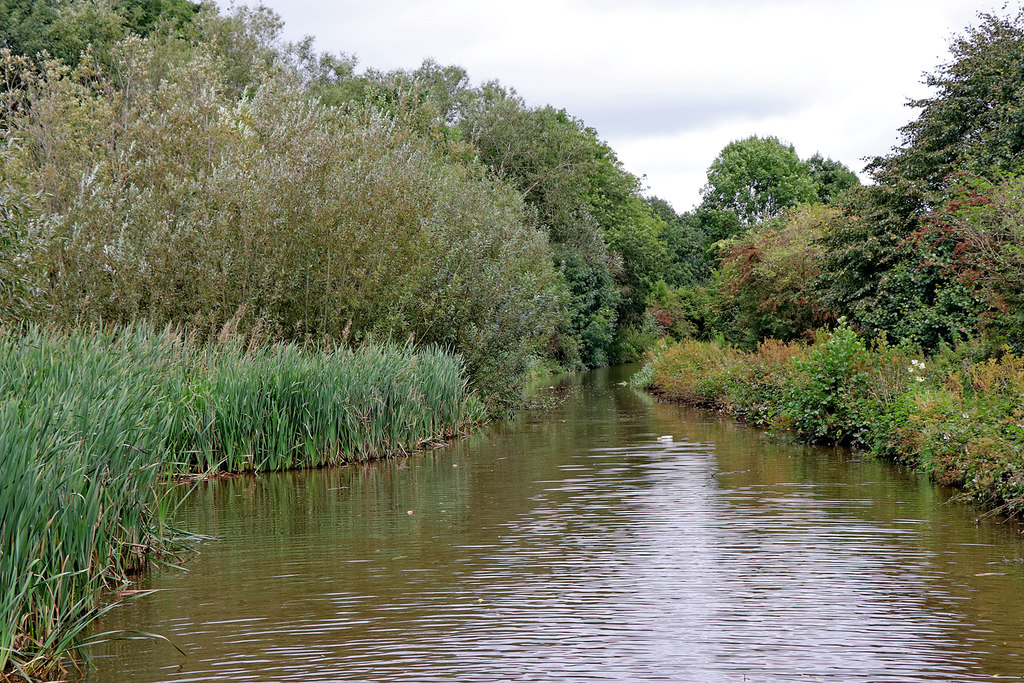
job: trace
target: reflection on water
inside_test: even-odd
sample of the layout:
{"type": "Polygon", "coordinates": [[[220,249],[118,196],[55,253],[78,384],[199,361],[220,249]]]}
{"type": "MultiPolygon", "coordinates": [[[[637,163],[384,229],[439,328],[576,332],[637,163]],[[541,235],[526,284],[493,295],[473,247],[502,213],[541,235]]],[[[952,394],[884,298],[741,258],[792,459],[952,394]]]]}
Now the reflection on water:
{"type": "Polygon", "coordinates": [[[125,640],[97,648],[85,681],[429,681],[602,680],[741,681],[949,681],[1024,680],[1024,570],[1016,560],[1024,553],[1016,528],[981,521],[922,480],[839,450],[792,447],[725,419],[660,403],[618,384],[629,371],[613,369],[561,379],[570,388],[564,405],[546,413],[529,413],[435,453],[371,466],[226,480],[203,485],[186,505],[185,523],[191,530],[216,536],[182,571],[155,570],[144,585],[161,591],[114,612],[100,628],[131,628],[165,634],[189,654],[185,657],[166,644],[125,640]]]}

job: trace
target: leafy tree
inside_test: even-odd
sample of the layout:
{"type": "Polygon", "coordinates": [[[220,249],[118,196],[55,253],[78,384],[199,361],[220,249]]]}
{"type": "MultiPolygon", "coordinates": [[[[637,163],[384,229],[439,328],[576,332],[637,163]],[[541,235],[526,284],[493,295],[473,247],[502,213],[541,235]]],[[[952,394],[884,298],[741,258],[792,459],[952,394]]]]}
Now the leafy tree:
{"type": "Polygon", "coordinates": [[[1024,90],[1024,13],[1023,9],[1014,16],[1004,17],[985,13],[979,14],[980,23],[954,39],[949,47],[953,60],[926,77],[925,83],[936,91],[933,96],[908,103],[921,111],[916,119],[901,128],[902,143],[892,154],[873,159],[868,168],[878,183],[888,185],[906,195],[914,211],[927,208],[930,193],[941,189],[947,176],[963,169],[990,179],[996,173],[1019,169],[1024,151],[1024,123],[1020,103],[1024,90]]]}
{"type": "Polygon", "coordinates": [[[16,167],[17,148],[13,136],[6,134],[0,137],[0,325],[23,323],[40,306],[42,275],[38,262],[38,243],[45,235],[45,224],[39,220],[39,193],[32,193],[26,180],[16,167]]]}
{"type": "Polygon", "coordinates": [[[751,349],[764,338],[792,340],[823,325],[829,314],[815,298],[809,284],[820,273],[823,251],[820,241],[839,212],[835,209],[821,204],[812,204],[793,209],[735,240],[716,275],[721,299],[719,305],[728,318],[727,335],[733,341],[751,349]]]}
{"type": "Polygon", "coordinates": [[[777,137],[752,137],[727,144],[709,168],[701,208],[707,210],[732,212],[738,219],[740,227],[745,229],[778,215],[785,209],[803,202],[811,202],[817,199],[817,188],[809,167],[799,159],[792,145],[783,144],[777,137]]]}
{"type": "Polygon", "coordinates": [[[36,55],[44,51],[73,65],[88,46],[105,58],[108,50],[128,33],[145,36],[162,23],[179,28],[192,21],[199,12],[200,4],[186,0],[71,0],[67,2],[56,0],[0,0],[0,47],[6,47],[16,54],[36,55]]]}
{"type": "Polygon", "coordinates": [[[933,242],[953,247],[952,265],[964,286],[974,293],[979,302],[978,326],[984,333],[992,347],[1008,345],[1019,354],[1024,350],[1024,228],[1021,224],[1021,217],[1024,213],[1024,176],[1009,176],[996,183],[973,175],[956,178],[950,201],[936,213],[929,236],[933,242]]]}
{"type": "Polygon", "coordinates": [[[673,288],[686,286],[706,280],[710,273],[711,262],[706,253],[709,245],[709,239],[702,226],[693,213],[677,214],[668,202],[653,196],[647,200],[652,211],[664,224],[660,238],[665,250],[665,265],[661,272],[661,277],[668,286],[673,288]]]}
{"type": "Polygon", "coordinates": [[[950,46],[953,59],[925,79],[935,91],[934,96],[909,103],[921,111],[916,119],[901,128],[902,142],[890,155],[875,158],[867,167],[877,184],[854,193],[841,202],[843,217],[825,239],[827,254],[817,285],[821,298],[837,313],[846,315],[866,333],[914,340],[926,348],[957,340],[977,329],[979,309],[974,289],[956,276],[953,267],[958,245],[956,239],[933,239],[934,211],[946,205],[949,176],[965,169],[988,179],[1020,167],[1024,145],[1024,125],[1019,104],[1024,87],[1024,13],[1009,17],[980,14],[981,23],[955,39],[950,46]]]}
{"type": "Polygon", "coordinates": [[[892,339],[913,341],[925,349],[933,349],[942,343],[954,343],[973,330],[977,321],[977,303],[974,292],[957,280],[952,270],[955,245],[948,241],[934,241],[922,230],[909,231],[903,194],[890,187],[880,185],[860,189],[847,195],[837,206],[841,212],[821,241],[825,249],[820,274],[812,284],[817,297],[835,315],[848,317],[853,325],[870,338],[886,334],[892,339]]]}
{"type": "Polygon", "coordinates": [[[840,162],[824,157],[817,153],[807,160],[807,164],[814,182],[817,200],[823,203],[829,203],[843,192],[853,187],[860,185],[859,179],[850,169],[840,162]]]}
{"type": "Polygon", "coordinates": [[[619,295],[609,268],[588,264],[579,250],[571,249],[556,249],[556,264],[565,284],[568,296],[567,308],[570,316],[563,330],[564,339],[559,339],[561,360],[571,366],[577,364],[587,367],[599,367],[609,364],[609,350],[614,340],[615,324],[619,295]]]}
{"type": "Polygon", "coordinates": [[[545,233],[537,230],[519,192],[478,166],[458,163],[417,132],[371,107],[332,108],[308,96],[300,77],[266,56],[275,53],[272,16],[236,14],[226,23],[202,16],[200,29],[214,28],[219,44],[195,43],[170,36],[132,37],[115,46],[110,77],[100,65],[84,63],[73,69],[53,60],[32,67],[24,91],[28,105],[9,111],[9,123],[25,143],[12,154],[31,188],[46,192],[39,209],[54,224],[54,237],[42,254],[49,277],[45,293],[55,322],[125,323],[141,319],[187,326],[210,338],[222,331],[294,340],[396,338],[446,346],[464,354],[476,387],[492,408],[505,409],[514,402],[530,357],[543,349],[559,317],[560,292],[545,233]],[[223,59],[225,46],[242,45],[255,41],[250,64],[223,59]],[[227,35],[240,22],[241,36],[227,35]]]}
{"type": "Polygon", "coordinates": [[[642,318],[654,285],[662,276],[665,265],[665,246],[660,240],[665,225],[640,194],[640,182],[636,177],[625,171],[609,146],[592,138],[598,161],[598,173],[590,177],[591,185],[588,197],[588,208],[599,224],[610,248],[622,258],[622,267],[616,278],[622,296],[619,307],[619,328],[636,327],[642,324],[642,318]]]}
{"type": "Polygon", "coordinates": [[[602,228],[588,201],[591,191],[591,178],[598,173],[599,163],[593,133],[563,111],[548,107],[530,108],[520,97],[495,82],[482,86],[467,103],[457,123],[458,132],[474,149],[479,160],[496,176],[514,186],[535,214],[538,226],[546,232],[554,248],[553,256],[568,293],[566,315],[556,334],[553,352],[559,362],[568,367],[601,365],[606,363],[617,320],[620,297],[615,275],[621,268],[621,260],[610,252],[602,228]]]}
{"type": "Polygon", "coordinates": [[[50,28],[57,18],[55,4],[46,0],[0,0],[0,47],[8,48],[16,54],[34,55],[43,51],[48,51],[55,55],[60,53],[50,33],[50,28]]]}
{"type": "Polygon", "coordinates": [[[624,170],[611,148],[598,139],[596,132],[563,111],[549,107],[529,108],[518,96],[495,83],[485,84],[466,107],[458,125],[463,137],[474,146],[481,161],[496,175],[516,185],[526,202],[535,209],[539,223],[556,247],[557,261],[569,292],[569,328],[562,331],[558,353],[563,363],[572,363],[577,356],[585,366],[607,362],[617,326],[638,324],[646,308],[648,295],[664,268],[665,248],[659,240],[663,224],[640,195],[639,180],[624,170]],[[582,293],[595,286],[601,290],[583,297],[582,293]]]}

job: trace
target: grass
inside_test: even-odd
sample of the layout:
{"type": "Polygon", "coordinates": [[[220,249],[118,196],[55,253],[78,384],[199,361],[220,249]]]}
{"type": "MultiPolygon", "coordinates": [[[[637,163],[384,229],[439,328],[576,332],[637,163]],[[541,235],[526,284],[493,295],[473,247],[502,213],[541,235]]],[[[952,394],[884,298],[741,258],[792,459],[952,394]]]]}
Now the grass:
{"type": "Polygon", "coordinates": [[[153,558],[172,549],[177,537],[169,522],[162,482],[175,475],[222,471],[267,471],[346,463],[405,453],[459,433],[483,418],[484,407],[468,389],[461,358],[441,350],[389,344],[316,352],[285,344],[248,351],[231,344],[200,348],[181,336],[140,326],[116,331],[58,333],[35,329],[20,336],[0,336],[0,659],[0,676],[31,678],[55,673],[69,652],[82,645],[86,628],[105,608],[102,597],[127,584],[128,576],[153,558]]]}

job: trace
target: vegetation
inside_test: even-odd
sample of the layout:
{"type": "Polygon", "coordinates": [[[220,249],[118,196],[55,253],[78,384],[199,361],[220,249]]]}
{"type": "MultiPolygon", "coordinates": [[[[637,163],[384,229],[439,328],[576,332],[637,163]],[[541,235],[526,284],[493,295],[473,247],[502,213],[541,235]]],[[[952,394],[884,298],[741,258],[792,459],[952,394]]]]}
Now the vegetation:
{"type": "Polygon", "coordinates": [[[115,49],[117,88],[92,65],[71,69],[50,60],[19,73],[26,85],[7,117],[21,141],[8,155],[6,175],[41,191],[41,212],[50,227],[37,257],[50,275],[43,290],[47,322],[125,324],[138,320],[189,326],[208,339],[228,323],[241,334],[257,329],[274,340],[405,338],[453,346],[465,353],[476,386],[496,410],[511,406],[529,355],[537,353],[557,316],[558,287],[543,234],[530,225],[518,194],[474,169],[448,162],[430,143],[367,108],[341,112],[312,101],[288,74],[271,71],[250,78],[249,95],[236,103],[231,95],[231,78],[211,49],[185,47],[174,37],[123,42],[115,49]]]}
{"type": "Polygon", "coordinates": [[[237,342],[202,346],[179,334],[135,327],[113,332],[81,331],[65,334],[32,329],[22,336],[0,337],[0,482],[0,672],[16,671],[26,677],[50,673],[68,648],[81,644],[84,628],[106,609],[100,601],[106,590],[126,587],[128,575],[152,557],[172,548],[175,537],[160,480],[180,474],[276,470],[351,462],[408,452],[457,434],[483,418],[484,407],[469,390],[461,358],[438,350],[391,345],[364,345],[354,351],[342,348],[307,351],[291,345],[241,347],[237,342]]]}
{"type": "Polygon", "coordinates": [[[645,380],[674,398],[733,411],[758,424],[794,430],[808,440],[846,442],[924,468],[985,504],[1020,509],[1020,356],[1024,351],[1020,203],[1024,150],[1019,111],[1024,65],[1024,16],[985,15],[952,44],[952,60],[927,78],[935,95],[911,104],[921,110],[891,154],[871,160],[867,187],[844,165],[817,153],[804,159],[784,140],[754,136],[729,143],[711,165],[700,205],[682,214],[644,189],[591,126],[557,106],[530,106],[512,89],[494,81],[473,86],[464,68],[427,61],[412,71],[361,70],[352,56],[317,53],[311,40],[286,45],[280,19],[266,8],[230,10],[179,0],[0,0],[0,322],[2,451],[0,578],[7,587],[0,638],[0,672],[47,670],[97,612],[100,589],[112,587],[173,538],[155,483],[175,474],[319,466],[409,450],[517,406],[526,378],[538,368],[578,369],[637,359],[654,346],[645,380]]]}
{"type": "Polygon", "coordinates": [[[157,483],[177,474],[310,467],[407,452],[516,406],[527,375],[537,366],[588,367],[641,352],[648,297],[664,264],[663,223],[598,133],[560,109],[528,107],[514,92],[494,82],[473,89],[463,69],[426,62],[415,72],[357,71],[354,58],[316,53],[311,42],[283,44],[280,19],[264,8],[229,11],[183,1],[77,0],[62,2],[0,2],[0,312],[3,392],[0,576],[7,587],[0,633],[0,673],[45,674],[81,639],[84,627],[100,611],[100,597],[174,540],[157,483]]]}
{"type": "Polygon", "coordinates": [[[763,138],[755,137],[733,142],[725,147],[709,168],[707,184],[703,191],[703,208],[732,212],[737,216],[740,228],[748,228],[775,216],[785,208],[816,200],[816,185],[810,171],[810,167],[799,159],[792,145],[785,145],[775,137],[763,138]]]}
{"type": "Polygon", "coordinates": [[[814,343],[763,341],[751,352],[709,342],[687,341],[662,347],[634,381],[672,400],[728,412],[759,426],[777,430],[790,430],[807,442],[848,444],[927,472],[939,483],[963,488],[964,497],[982,507],[1014,514],[1024,513],[1024,432],[1020,425],[1024,412],[1024,360],[1010,353],[983,361],[977,349],[945,349],[929,358],[912,345],[890,345],[881,340],[870,344],[844,324],[832,331],[822,331],[814,343]]]}
{"type": "Polygon", "coordinates": [[[1024,346],[1021,207],[1024,137],[1020,135],[1019,100],[1024,63],[1024,13],[1005,17],[986,13],[951,45],[952,60],[926,79],[935,95],[913,103],[920,115],[901,130],[903,143],[889,155],[873,159],[867,169],[875,183],[862,188],[843,169],[817,155],[806,161],[805,176],[793,149],[772,138],[754,138],[729,144],[709,171],[704,203],[692,216],[716,255],[707,280],[664,289],[657,304],[664,331],[678,342],[663,341],[635,381],[675,400],[729,412],[760,426],[791,431],[806,441],[849,444],[928,472],[938,482],[963,488],[965,497],[985,508],[1024,515],[1024,433],[1021,428],[1024,387],[1020,377],[1024,346]]]}
{"type": "Polygon", "coordinates": [[[761,339],[807,340],[819,326],[831,326],[842,317],[868,341],[880,339],[917,344],[927,354],[971,339],[997,357],[1003,347],[1024,351],[1024,321],[1018,314],[1020,284],[1015,202],[1024,155],[1017,117],[1024,50],[1024,16],[981,15],[977,24],[951,43],[952,60],[926,79],[936,94],[911,104],[921,110],[918,117],[902,129],[902,143],[891,154],[873,159],[867,168],[874,184],[861,187],[847,168],[818,154],[801,162],[792,147],[776,139],[753,137],[728,144],[710,168],[701,206],[680,220],[692,225],[692,240],[706,249],[703,264],[696,249],[673,249],[672,254],[688,255],[686,272],[696,274],[690,281],[672,280],[651,299],[664,317],[663,329],[674,338],[723,339],[751,351],[761,339]]]}

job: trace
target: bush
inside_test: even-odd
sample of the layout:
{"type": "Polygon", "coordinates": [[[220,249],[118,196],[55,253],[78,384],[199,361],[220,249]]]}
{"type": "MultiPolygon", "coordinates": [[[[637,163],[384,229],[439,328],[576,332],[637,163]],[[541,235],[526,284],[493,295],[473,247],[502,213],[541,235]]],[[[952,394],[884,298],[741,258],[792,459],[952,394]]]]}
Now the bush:
{"type": "Polygon", "coordinates": [[[726,408],[727,387],[742,358],[741,353],[723,345],[693,340],[684,340],[678,343],[660,347],[651,360],[651,385],[659,393],[670,399],[698,406],[720,409],[726,408]]]}
{"type": "Polygon", "coordinates": [[[773,428],[785,426],[784,405],[779,400],[798,379],[799,370],[797,362],[808,357],[808,345],[797,342],[781,342],[770,338],[758,344],[754,352],[740,355],[742,366],[734,375],[727,389],[726,403],[733,413],[758,426],[773,428]]]}

